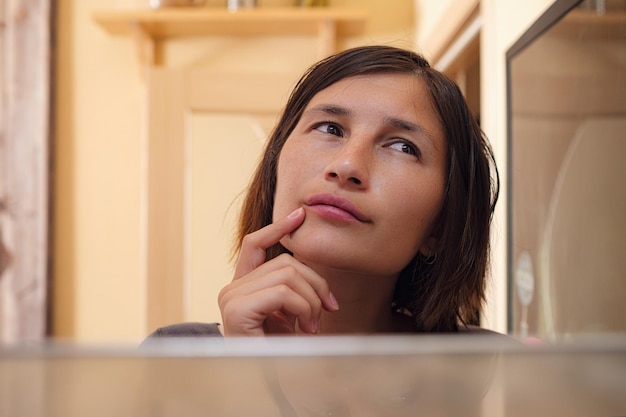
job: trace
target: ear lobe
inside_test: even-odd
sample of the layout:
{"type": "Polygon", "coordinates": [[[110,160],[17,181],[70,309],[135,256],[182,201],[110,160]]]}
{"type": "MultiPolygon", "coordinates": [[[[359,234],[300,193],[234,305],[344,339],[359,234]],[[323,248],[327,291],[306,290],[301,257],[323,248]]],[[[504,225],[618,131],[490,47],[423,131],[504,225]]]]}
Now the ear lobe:
{"type": "Polygon", "coordinates": [[[425,240],[419,249],[419,253],[421,253],[425,258],[430,258],[436,255],[438,248],[438,239],[431,236],[425,240]]]}

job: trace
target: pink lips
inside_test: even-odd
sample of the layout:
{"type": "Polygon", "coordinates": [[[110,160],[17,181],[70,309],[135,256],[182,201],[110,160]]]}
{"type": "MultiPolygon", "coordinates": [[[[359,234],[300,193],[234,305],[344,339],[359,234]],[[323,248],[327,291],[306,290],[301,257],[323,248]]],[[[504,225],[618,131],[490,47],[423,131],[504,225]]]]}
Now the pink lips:
{"type": "Polygon", "coordinates": [[[318,194],[312,196],[305,201],[305,205],[314,210],[327,217],[335,218],[339,220],[353,220],[355,219],[361,222],[370,222],[371,220],[364,215],[352,202],[342,197],[332,194],[318,194]]]}

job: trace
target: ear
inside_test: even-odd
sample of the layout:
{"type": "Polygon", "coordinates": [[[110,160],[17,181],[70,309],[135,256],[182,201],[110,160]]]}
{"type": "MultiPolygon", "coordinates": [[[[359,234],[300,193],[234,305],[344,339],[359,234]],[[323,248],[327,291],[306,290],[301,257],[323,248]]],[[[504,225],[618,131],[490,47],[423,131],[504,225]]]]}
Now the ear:
{"type": "Polygon", "coordinates": [[[438,239],[433,236],[427,238],[422,244],[419,249],[419,253],[420,253],[425,257],[429,258],[435,256],[438,250],[438,239]]]}

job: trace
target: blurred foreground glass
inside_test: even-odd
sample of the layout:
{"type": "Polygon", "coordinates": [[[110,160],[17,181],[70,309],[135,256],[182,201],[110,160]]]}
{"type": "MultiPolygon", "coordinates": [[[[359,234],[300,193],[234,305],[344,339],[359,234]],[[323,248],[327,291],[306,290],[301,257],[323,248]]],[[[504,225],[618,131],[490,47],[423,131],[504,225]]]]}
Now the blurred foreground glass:
{"type": "Polygon", "coordinates": [[[0,415],[28,417],[195,416],[235,417],[354,416],[429,417],[462,416],[553,417],[626,416],[626,336],[598,336],[568,344],[525,346],[505,336],[444,335],[438,336],[330,337],[202,339],[170,339],[144,349],[71,349],[48,346],[42,348],[0,349],[0,415]]]}

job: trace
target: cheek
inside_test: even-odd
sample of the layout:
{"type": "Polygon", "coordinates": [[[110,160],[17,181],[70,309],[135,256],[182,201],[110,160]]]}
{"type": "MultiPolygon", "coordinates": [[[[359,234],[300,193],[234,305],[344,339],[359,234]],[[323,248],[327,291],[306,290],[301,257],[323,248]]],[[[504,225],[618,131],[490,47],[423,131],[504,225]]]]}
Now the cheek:
{"type": "Polygon", "coordinates": [[[314,147],[307,145],[307,142],[296,136],[288,139],[281,152],[278,161],[276,173],[276,189],[274,197],[274,220],[286,216],[302,204],[303,190],[310,189],[311,184],[319,182],[323,178],[325,167],[329,159],[327,154],[314,147]]]}
{"type": "Polygon", "coordinates": [[[404,241],[410,241],[418,246],[431,234],[434,224],[440,213],[443,201],[443,186],[439,181],[433,180],[434,181],[415,185],[412,189],[405,189],[396,193],[401,197],[389,200],[397,202],[395,213],[390,220],[393,222],[393,228],[399,235],[404,237],[404,241]]]}
{"type": "Polygon", "coordinates": [[[286,198],[289,194],[287,190],[290,186],[288,179],[289,175],[286,174],[282,168],[282,164],[279,163],[277,171],[275,194],[274,196],[273,213],[273,220],[275,221],[287,215],[288,208],[286,206],[287,203],[286,198]]]}
{"type": "Polygon", "coordinates": [[[276,185],[274,199],[273,219],[276,220],[285,217],[298,207],[298,201],[294,197],[298,189],[298,185],[301,181],[300,177],[301,173],[296,167],[301,166],[302,162],[292,153],[286,144],[279,158],[276,174],[276,185]]]}

